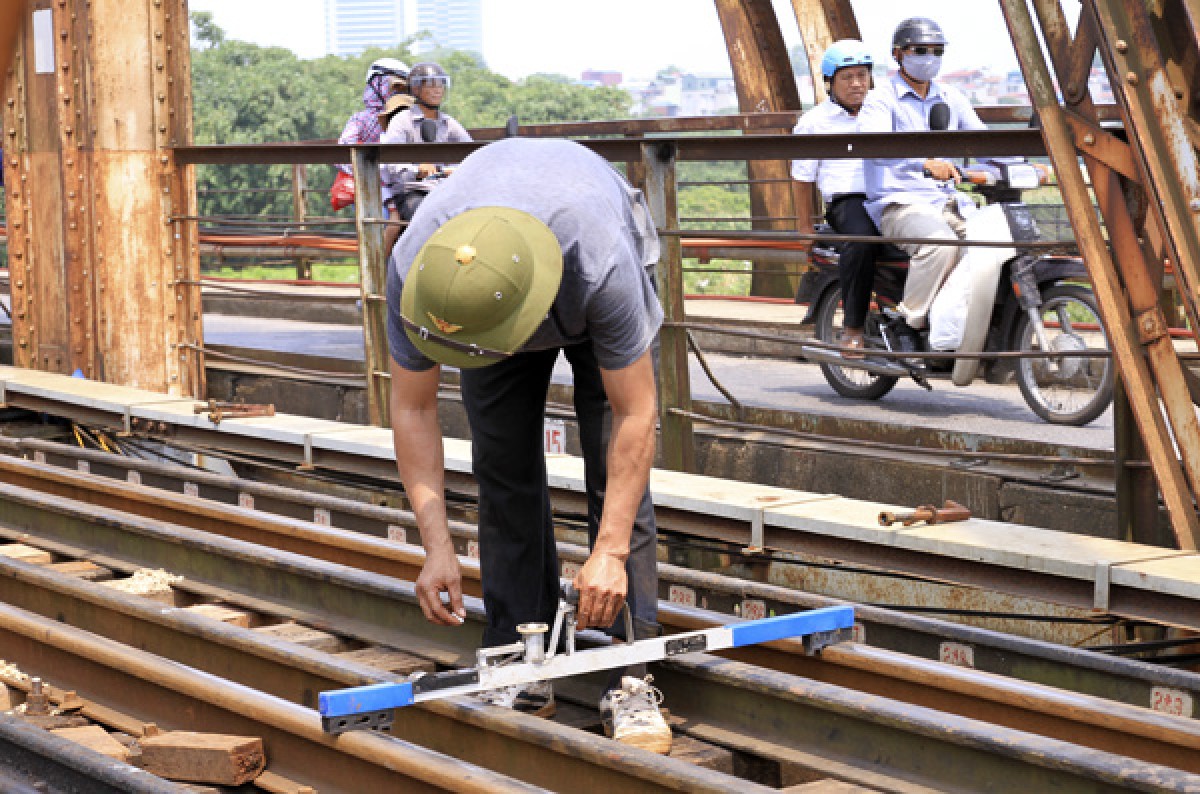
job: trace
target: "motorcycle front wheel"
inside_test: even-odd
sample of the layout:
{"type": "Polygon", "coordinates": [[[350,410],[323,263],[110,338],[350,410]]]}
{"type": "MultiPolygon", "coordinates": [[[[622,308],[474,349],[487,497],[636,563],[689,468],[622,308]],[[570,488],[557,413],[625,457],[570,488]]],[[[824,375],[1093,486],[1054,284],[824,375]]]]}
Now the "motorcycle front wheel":
{"type": "MultiPolygon", "coordinates": [[[[1016,365],[1016,379],[1023,397],[1035,414],[1049,423],[1077,426],[1086,425],[1101,415],[1113,399],[1115,363],[1111,357],[1065,357],[1021,358],[1016,365]]],[[[1059,284],[1046,290],[1039,310],[1046,334],[1048,350],[1052,352],[1110,352],[1111,348],[1092,290],[1082,285],[1059,284]]],[[[1016,324],[1014,349],[1024,352],[1043,352],[1032,319],[1025,313],[1016,324]]]]}
{"type": "MultiPolygon", "coordinates": [[[[877,400],[889,393],[897,383],[897,377],[872,374],[864,370],[824,363],[820,363],[819,367],[828,384],[840,395],[850,398],[877,400]]],[[[843,325],[842,296],[840,286],[834,285],[820,297],[815,317],[815,335],[820,342],[837,345],[843,325]]],[[[865,333],[867,350],[883,348],[882,337],[879,330],[879,314],[872,310],[867,315],[865,333]]]]}

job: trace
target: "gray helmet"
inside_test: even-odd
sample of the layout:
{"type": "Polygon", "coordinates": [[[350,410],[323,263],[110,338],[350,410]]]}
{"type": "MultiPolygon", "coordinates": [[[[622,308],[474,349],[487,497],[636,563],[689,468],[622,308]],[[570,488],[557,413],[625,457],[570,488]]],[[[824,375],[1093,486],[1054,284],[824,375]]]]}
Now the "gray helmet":
{"type": "Polygon", "coordinates": [[[424,62],[414,65],[408,75],[411,88],[415,90],[427,85],[441,85],[448,89],[450,84],[450,79],[446,72],[439,64],[431,62],[424,62]]]}
{"type": "Polygon", "coordinates": [[[940,27],[934,20],[924,17],[913,17],[901,21],[895,29],[892,41],[893,50],[898,48],[902,49],[912,45],[947,45],[946,39],[940,27]]]}

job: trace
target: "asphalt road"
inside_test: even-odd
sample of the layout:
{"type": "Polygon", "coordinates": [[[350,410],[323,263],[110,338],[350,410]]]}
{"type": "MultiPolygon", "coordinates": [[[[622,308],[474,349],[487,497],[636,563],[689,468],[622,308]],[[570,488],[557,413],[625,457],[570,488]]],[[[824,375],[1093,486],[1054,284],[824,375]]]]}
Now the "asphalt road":
{"type": "MultiPolygon", "coordinates": [[[[929,393],[911,381],[899,383],[889,395],[878,401],[855,401],[838,396],[825,382],[817,366],[803,362],[709,354],[708,362],[725,389],[744,404],[801,412],[1030,440],[1103,450],[1113,449],[1113,422],[1111,409],[1083,429],[1046,424],[1030,411],[1015,385],[996,386],[978,382],[961,389],[947,381],[934,381],[934,390],[929,393]]],[[[257,348],[362,361],[363,351],[361,329],[352,326],[207,314],[205,318],[205,339],[207,344],[257,348]]],[[[716,402],[724,399],[693,358],[691,370],[693,397],[716,402]]],[[[569,383],[569,369],[561,359],[554,380],[569,383]]]]}

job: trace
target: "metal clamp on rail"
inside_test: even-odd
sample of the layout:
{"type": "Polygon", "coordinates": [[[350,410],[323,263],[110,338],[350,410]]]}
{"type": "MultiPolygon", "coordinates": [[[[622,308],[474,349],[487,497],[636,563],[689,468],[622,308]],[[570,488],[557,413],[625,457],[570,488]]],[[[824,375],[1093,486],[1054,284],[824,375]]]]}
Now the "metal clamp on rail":
{"type": "MultiPolygon", "coordinates": [[[[577,595],[569,588],[560,600],[549,644],[545,644],[546,623],[525,623],[517,628],[523,640],[509,645],[478,650],[476,667],[430,674],[416,674],[403,682],[388,682],[320,693],[318,703],[324,731],[334,735],[353,730],[388,728],[395,720],[395,709],[430,700],[470,694],[518,684],[526,684],[656,661],[683,654],[727,649],[803,636],[806,652],[813,653],[832,643],[848,639],[855,619],[852,606],[836,606],[795,613],[581,651],[575,649],[577,595]],[[564,651],[558,652],[560,635],[564,640],[564,651]]],[[[626,604],[625,615],[626,635],[632,637],[632,621],[626,604]]]]}

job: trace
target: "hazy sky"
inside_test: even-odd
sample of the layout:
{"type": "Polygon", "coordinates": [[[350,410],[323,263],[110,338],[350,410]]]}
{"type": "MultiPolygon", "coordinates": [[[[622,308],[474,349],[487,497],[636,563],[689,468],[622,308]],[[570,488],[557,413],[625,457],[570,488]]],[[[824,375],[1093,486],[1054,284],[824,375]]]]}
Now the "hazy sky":
{"type": "MultiPolygon", "coordinates": [[[[697,73],[729,73],[729,65],[714,4],[711,0],[606,0],[596,3],[568,0],[483,0],[485,58],[490,68],[515,80],[534,72],[562,73],[575,78],[586,69],[620,70],[628,78],[649,77],[670,64],[697,73]]],[[[852,0],[864,39],[880,59],[887,59],[891,32],[902,18],[919,15],[937,18],[949,38],[946,69],[991,65],[1001,68],[1015,68],[1016,63],[998,3],[993,0],[852,0]]],[[[189,0],[190,11],[213,11],[216,22],[233,38],[289,48],[305,58],[325,54],[324,0],[189,0]]],[[[789,47],[799,42],[790,0],[773,0],[789,47]]]]}

